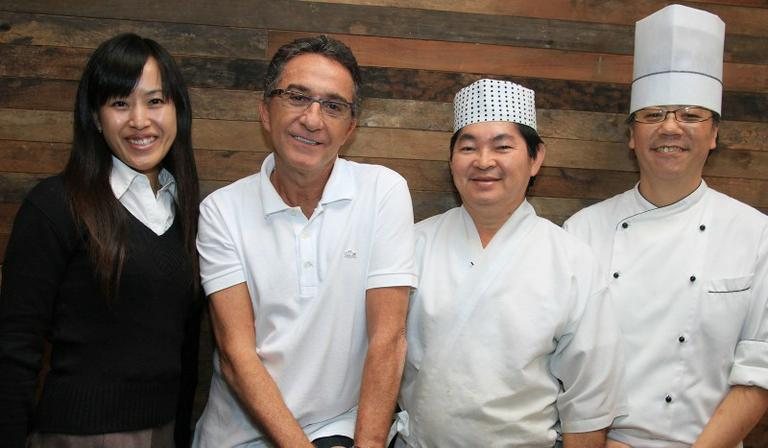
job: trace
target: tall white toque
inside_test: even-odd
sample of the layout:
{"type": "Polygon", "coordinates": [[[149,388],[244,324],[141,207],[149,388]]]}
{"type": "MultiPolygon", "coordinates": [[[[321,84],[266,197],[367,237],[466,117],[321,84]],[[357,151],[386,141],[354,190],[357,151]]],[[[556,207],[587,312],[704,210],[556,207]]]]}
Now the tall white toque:
{"type": "Polygon", "coordinates": [[[723,60],[725,24],[719,17],[708,12],[680,5],[670,5],[637,22],[635,32],[634,63],[630,113],[649,106],[675,105],[692,105],[704,107],[721,114],[723,60]]]}
{"type": "Polygon", "coordinates": [[[455,95],[454,104],[454,133],[467,125],[475,123],[497,121],[512,122],[528,126],[536,130],[535,91],[511,82],[491,79],[481,79],[463,88],[455,95]]]}

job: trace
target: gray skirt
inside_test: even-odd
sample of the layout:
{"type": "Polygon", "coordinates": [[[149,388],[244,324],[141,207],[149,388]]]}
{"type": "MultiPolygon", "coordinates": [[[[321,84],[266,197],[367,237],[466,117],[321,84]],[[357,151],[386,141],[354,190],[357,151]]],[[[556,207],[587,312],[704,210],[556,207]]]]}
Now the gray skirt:
{"type": "Polygon", "coordinates": [[[175,448],[174,441],[174,420],[164,425],[158,427],[134,431],[91,435],[81,435],[46,433],[34,433],[29,436],[28,443],[28,448],[175,448]]]}

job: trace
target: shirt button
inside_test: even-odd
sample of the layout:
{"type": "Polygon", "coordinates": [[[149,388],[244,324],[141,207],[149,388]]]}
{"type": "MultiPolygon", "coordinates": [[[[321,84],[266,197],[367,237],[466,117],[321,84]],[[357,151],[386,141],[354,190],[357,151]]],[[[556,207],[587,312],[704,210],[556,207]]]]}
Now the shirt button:
{"type": "Polygon", "coordinates": [[[614,272],[613,274],[613,278],[618,279],[620,276],[619,272],[614,272]]]}
{"type": "Polygon", "coordinates": [[[682,335],[680,336],[679,336],[678,340],[680,343],[684,343],[686,340],[686,338],[682,335]]]}
{"type": "Polygon", "coordinates": [[[702,231],[704,231],[706,228],[707,227],[703,224],[699,226],[699,230],[702,231]]]}
{"type": "Polygon", "coordinates": [[[313,263],[309,261],[305,261],[307,262],[303,262],[305,263],[303,264],[304,268],[311,268],[313,265],[313,263]]]}
{"type": "Polygon", "coordinates": [[[623,229],[624,229],[628,228],[629,224],[627,222],[623,222],[621,225],[623,229]]]}
{"type": "Polygon", "coordinates": [[[672,397],[669,395],[668,394],[665,398],[665,400],[667,403],[671,403],[672,401],[672,397]]]}
{"type": "Polygon", "coordinates": [[[304,232],[301,234],[301,238],[306,240],[307,239],[309,238],[309,234],[308,232],[304,232]]]}
{"type": "Polygon", "coordinates": [[[696,277],[695,275],[691,275],[689,279],[691,281],[689,282],[694,282],[696,281],[696,277]]]}

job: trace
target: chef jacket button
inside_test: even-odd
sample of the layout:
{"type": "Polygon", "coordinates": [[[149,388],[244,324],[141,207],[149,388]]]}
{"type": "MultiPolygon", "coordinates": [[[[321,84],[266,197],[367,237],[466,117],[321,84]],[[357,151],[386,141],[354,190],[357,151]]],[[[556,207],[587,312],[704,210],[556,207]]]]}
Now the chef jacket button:
{"type": "Polygon", "coordinates": [[[706,228],[707,227],[703,224],[699,226],[699,230],[702,231],[704,231],[706,228]]]}
{"type": "Polygon", "coordinates": [[[678,340],[680,343],[684,343],[686,340],[685,336],[681,335],[680,335],[678,339],[678,340]]]}
{"type": "Polygon", "coordinates": [[[614,272],[613,274],[613,278],[618,279],[620,276],[619,272],[614,272]]]}
{"type": "Polygon", "coordinates": [[[666,395],[665,400],[667,403],[671,403],[672,401],[672,397],[670,395],[666,395]]]}
{"type": "Polygon", "coordinates": [[[696,281],[696,277],[695,275],[691,275],[689,279],[691,281],[689,282],[694,282],[696,281]]]}
{"type": "Polygon", "coordinates": [[[627,222],[623,222],[621,225],[622,228],[624,229],[628,228],[629,224],[627,222]]]}

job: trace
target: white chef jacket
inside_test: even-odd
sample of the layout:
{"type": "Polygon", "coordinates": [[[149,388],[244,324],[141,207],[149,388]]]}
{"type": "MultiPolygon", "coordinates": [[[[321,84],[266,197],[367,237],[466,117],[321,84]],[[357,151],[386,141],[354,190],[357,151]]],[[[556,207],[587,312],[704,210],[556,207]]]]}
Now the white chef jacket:
{"type": "Polygon", "coordinates": [[[623,367],[617,328],[604,295],[606,289],[589,248],[548,221],[538,217],[525,200],[484,249],[472,220],[463,206],[418,223],[416,230],[419,285],[412,297],[407,326],[408,354],[400,396],[402,412],[397,423],[401,438],[411,447],[523,446],[552,448],[558,437],[558,419],[563,432],[586,432],[606,428],[621,411],[620,389],[623,367]]]}
{"type": "MultiPolygon", "coordinates": [[[[308,219],[299,208],[286,205],[268,179],[275,163],[271,153],[263,163],[261,172],[240,180],[209,195],[202,203],[197,244],[200,255],[202,284],[207,295],[246,281],[254,313],[258,356],[279,388],[287,406],[308,435],[313,438],[334,434],[353,435],[364,360],[367,349],[366,290],[372,288],[416,285],[412,207],[407,184],[401,176],[388,168],[337,159],[317,207],[308,219]]],[[[197,425],[193,447],[256,447],[271,446],[243,408],[223,377],[217,351],[208,402],[197,425]]]]}
{"type": "Polygon", "coordinates": [[[641,196],[638,187],[580,211],[565,223],[566,229],[589,243],[602,263],[626,345],[627,358],[628,416],[617,419],[610,437],[634,446],[653,448],[690,446],[696,439],[731,385],[753,385],[768,388],[768,325],[766,313],[768,298],[768,217],[748,206],[711,189],[703,181],[698,189],[680,201],[664,207],[656,207],[641,196]]]}

